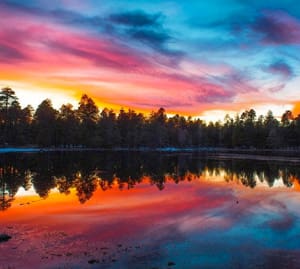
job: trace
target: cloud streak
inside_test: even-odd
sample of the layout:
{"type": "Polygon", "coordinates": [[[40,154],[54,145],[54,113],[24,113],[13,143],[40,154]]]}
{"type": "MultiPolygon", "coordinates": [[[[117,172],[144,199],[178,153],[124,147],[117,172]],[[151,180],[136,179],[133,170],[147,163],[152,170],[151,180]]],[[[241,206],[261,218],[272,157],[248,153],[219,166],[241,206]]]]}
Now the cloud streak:
{"type": "Polygon", "coordinates": [[[161,22],[160,21],[162,17],[162,14],[148,14],[145,12],[141,10],[137,10],[135,11],[129,11],[121,13],[115,13],[110,15],[109,18],[113,23],[117,23],[117,24],[135,27],[153,27],[161,26],[161,22]]]}
{"type": "Polygon", "coordinates": [[[294,74],[294,73],[291,66],[286,63],[287,62],[281,61],[277,61],[271,64],[267,67],[267,71],[271,73],[280,75],[285,78],[289,78],[293,76],[294,74]]]}
{"type": "Polygon", "coordinates": [[[300,44],[300,24],[298,20],[286,13],[282,11],[265,11],[257,20],[253,25],[252,28],[254,31],[262,35],[262,41],[267,44],[276,44],[280,45],[285,44],[300,44]]]}

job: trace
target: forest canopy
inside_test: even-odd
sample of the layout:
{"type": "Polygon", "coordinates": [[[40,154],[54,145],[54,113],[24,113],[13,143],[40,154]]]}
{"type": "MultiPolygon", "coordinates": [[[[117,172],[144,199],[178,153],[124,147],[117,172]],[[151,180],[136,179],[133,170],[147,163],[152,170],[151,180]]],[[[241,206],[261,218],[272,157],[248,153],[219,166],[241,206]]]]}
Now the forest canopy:
{"type": "Polygon", "coordinates": [[[40,103],[35,111],[31,105],[22,108],[14,91],[7,86],[0,91],[0,146],[22,146],[35,145],[45,147],[84,147],[107,148],[137,148],[148,147],[152,148],[173,147],[194,147],[258,148],[262,149],[287,148],[296,148],[300,146],[300,115],[293,115],[291,111],[286,111],[279,121],[270,110],[266,115],[257,115],[255,110],[251,109],[237,115],[233,118],[228,115],[224,115],[224,122],[207,123],[199,119],[194,119],[177,114],[168,118],[164,107],[152,112],[148,116],[130,109],[126,110],[122,109],[117,112],[105,107],[101,112],[92,98],[84,94],[79,101],[78,108],[74,108],[71,104],[63,104],[58,111],[54,108],[50,99],[46,99],[40,103]]]}

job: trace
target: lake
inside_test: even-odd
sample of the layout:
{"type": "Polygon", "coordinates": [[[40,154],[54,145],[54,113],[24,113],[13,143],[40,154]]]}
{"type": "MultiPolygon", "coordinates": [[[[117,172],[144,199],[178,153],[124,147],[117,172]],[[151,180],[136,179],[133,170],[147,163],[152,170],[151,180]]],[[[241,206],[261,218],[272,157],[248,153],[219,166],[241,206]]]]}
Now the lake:
{"type": "Polygon", "coordinates": [[[0,268],[131,268],[161,268],[300,268],[300,167],[298,162],[281,162],[262,160],[219,159],[215,157],[194,153],[108,152],[13,153],[0,155],[0,233],[11,236],[10,240],[0,242],[0,268]]]}

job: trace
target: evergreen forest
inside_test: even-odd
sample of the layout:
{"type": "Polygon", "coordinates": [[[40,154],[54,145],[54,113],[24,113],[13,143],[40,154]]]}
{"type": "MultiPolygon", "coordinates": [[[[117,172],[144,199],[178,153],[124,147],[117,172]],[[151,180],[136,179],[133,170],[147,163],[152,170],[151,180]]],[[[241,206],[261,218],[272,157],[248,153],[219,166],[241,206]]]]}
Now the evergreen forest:
{"type": "Polygon", "coordinates": [[[63,104],[58,111],[54,108],[50,99],[43,100],[35,110],[31,105],[22,108],[14,91],[7,86],[0,91],[0,146],[31,146],[73,148],[77,147],[88,148],[122,148],[127,149],[176,147],[177,148],[196,148],[205,147],[245,149],[297,149],[300,145],[300,115],[295,115],[289,110],[284,112],[281,118],[276,118],[271,111],[264,115],[257,115],[255,110],[250,109],[238,114],[233,118],[228,115],[224,115],[224,121],[212,122],[207,123],[199,118],[186,117],[178,115],[168,117],[163,107],[146,115],[130,110],[121,109],[117,112],[107,107],[100,111],[92,98],[83,93],[76,109],[70,104],[63,104]]]}

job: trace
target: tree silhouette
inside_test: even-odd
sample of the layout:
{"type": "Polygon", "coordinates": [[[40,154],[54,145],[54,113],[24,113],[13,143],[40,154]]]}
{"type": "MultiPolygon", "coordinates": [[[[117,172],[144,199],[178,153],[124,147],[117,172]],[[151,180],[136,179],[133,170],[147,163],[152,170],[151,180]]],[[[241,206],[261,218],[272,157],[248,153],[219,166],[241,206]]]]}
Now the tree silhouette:
{"type": "Polygon", "coordinates": [[[1,142],[7,144],[7,143],[11,143],[13,139],[11,136],[10,132],[12,127],[14,127],[15,126],[11,126],[13,120],[16,120],[17,115],[16,111],[19,107],[20,108],[18,103],[17,101],[17,97],[12,89],[8,87],[6,87],[1,89],[0,96],[0,124],[1,122],[0,129],[2,134],[1,137],[1,142]],[[13,109],[9,108],[13,107],[13,109]]]}
{"type": "Polygon", "coordinates": [[[96,138],[97,130],[97,123],[99,119],[99,110],[94,101],[89,97],[85,94],[81,97],[79,104],[79,106],[77,112],[80,123],[80,137],[82,144],[86,145],[87,146],[97,146],[98,142],[96,138]]]}
{"type": "Polygon", "coordinates": [[[77,144],[80,143],[79,130],[80,132],[79,119],[77,113],[73,110],[73,106],[70,104],[65,104],[67,105],[62,105],[59,112],[57,121],[58,131],[58,144],[66,146],[67,145],[72,145],[72,146],[77,144]]]}
{"type": "Polygon", "coordinates": [[[52,103],[50,99],[45,99],[38,107],[34,115],[34,120],[33,122],[36,134],[36,140],[38,144],[44,146],[48,146],[57,145],[57,135],[56,131],[57,125],[57,120],[58,112],[53,108],[52,103]]]}
{"type": "Polygon", "coordinates": [[[3,108],[7,111],[9,107],[15,101],[17,101],[17,98],[14,91],[9,87],[4,87],[6,88],[2,88],[0,94],[0,106],[1,110],[3,108]]]}
{"type": "Polygon", "coordinates": [[[279,122],[269,110],[266,115],[257,115],[254,109],[246,110],[232,118],[226,114],[224,121],[212,122],[207,123],[198,118],[194,119],[178,115],[168,117],[164,108],[159,109],[148,116],[130,109],[126,111],[122,109],[118,112],[105,108],[100,112],[92,98],[85,94],[82,95],[77,108],[73,108],[71,104],[64,104],[58,111],[53,108],[51,100],[47,99],[42,102],[35,111],[30,105],[24,108],[21,107],[13,90],[7,87],[2,89],[0,93],[0,145],[16,145],[20,146],[35,145],[46,147],[78,147],[135,149],[172,147],[183,148],[232,148],[237,150],[242,149],[269,149],[290,148],[300,149],[300,115],[296,116],[289,110],[284,113],[279,122]]]}

